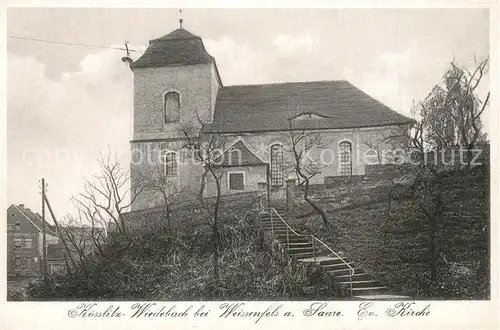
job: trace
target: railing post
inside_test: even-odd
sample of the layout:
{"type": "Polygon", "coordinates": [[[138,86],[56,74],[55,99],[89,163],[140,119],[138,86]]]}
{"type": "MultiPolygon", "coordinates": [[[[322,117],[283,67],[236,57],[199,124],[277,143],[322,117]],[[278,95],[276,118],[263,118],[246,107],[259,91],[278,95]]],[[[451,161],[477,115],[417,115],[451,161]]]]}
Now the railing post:
{"type": "Polygon", "coordinates": [[[312,247],[313,253],[314,263],[316,263],[315,246],[314,237],[315,236],[311,235],[312,247]]]}
{"type": "Polygon", "coordinates": [[[272,207],[270,211],[271,219],[271,229],[273,237],[274,237],[274,233],[273,220],[273,210],[272,207]]]}
{"type": "Polygon", "coordinates": [[[349,273],[351,273],[350,278],[350,293],[351,299],[353,295],[352,286],[352,271],[349,273]]]}
{"type": "Polygon", "coordinates": [[[289,233],[288,226],[286,227],[287,231],[287,251],[289,251],[289,233]]]}

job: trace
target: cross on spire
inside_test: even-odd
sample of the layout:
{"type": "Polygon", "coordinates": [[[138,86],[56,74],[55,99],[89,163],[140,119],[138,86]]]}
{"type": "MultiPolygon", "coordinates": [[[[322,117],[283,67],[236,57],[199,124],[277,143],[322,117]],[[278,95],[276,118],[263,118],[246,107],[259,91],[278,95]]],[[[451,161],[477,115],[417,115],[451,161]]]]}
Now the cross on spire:
{"type": "Polygon", "coordinates": [[[182,9],[179,9],[179,18],[180,28],[182,29],[183,20],[182,15],[182,9]]]}

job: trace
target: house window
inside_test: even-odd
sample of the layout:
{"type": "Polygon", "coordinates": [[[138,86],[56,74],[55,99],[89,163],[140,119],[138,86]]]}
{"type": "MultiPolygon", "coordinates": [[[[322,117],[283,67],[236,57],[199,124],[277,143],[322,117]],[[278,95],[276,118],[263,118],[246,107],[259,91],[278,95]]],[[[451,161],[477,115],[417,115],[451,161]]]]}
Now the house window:
{"type": "Polygon", "coordinates": [[[27,249],[31,249],[32,247],[32,239],[25,239],[25,248],[27,249]]]}
{"type": "Polygon", "coordinates": [[[352,174],[352,146],[350,142],[345,141],[339,144],[339,157],[340,173],[339,171],[340,176],[351,176],[352,174]]]}
{"type": "Polygon", "coordinates": [[[32,259],[30,258],[26,258],[26,268],[31,269],[32,267],[32,259]]]}
{"type": "Polygon", "coordinates": [[[165,154],[165,173],[167,177],[173,177],[178,175],[178,167],[177,154],[174,152],[169,152],[165,154]]]}
{"type": "Polygon", "coordinates": [[[229,177],[229,190],[233,190],[240,191],[244,190],[244,173],[242,172],[230,172],[228,173],[229,177]]]}
{"type": "Polygon", "coordinates": [[[283,186],[283,154],[282,145],[278,144],[271,145],[271,169],[270,167],[271,173],[271,186],[276,187],[283,186]]]}
{"type": "Polygon", "coordinates": [[[179,93],[175,92],[169,92],[164,95],[164,117],[165,123],[171,122],[175,122],[179,121],[180,96],[179,93]]]}
{"type": "Polygon", "coordinates": [[[21,265],[22,261],[20,257],[16,257],[15,260],[15,268],[21,268],[21,265]]]}
{"type": "Polygon", "coordinates": [[[20,249],[22,246],[22,239],[14,239],[14,245],[16,249],[20,249]]]}
{"type": "Polygon", "coordinates": [[[15,224],[15,230],[20,230],[20,222],[17,220],[15,224]]]}

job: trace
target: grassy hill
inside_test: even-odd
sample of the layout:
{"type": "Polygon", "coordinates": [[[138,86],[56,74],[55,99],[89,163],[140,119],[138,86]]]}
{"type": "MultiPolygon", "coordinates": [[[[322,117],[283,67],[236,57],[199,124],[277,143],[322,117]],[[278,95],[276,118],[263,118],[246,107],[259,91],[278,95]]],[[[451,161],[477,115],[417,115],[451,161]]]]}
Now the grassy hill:
{"type": "Polygon", "coordinates": [[[212,240],[207,211],[195,202],[174,208],[171,219],[177,224],[175,229],[169,229],[158,210],[146,214],[140,222],[130,226],[131,243],[118,236],[110,236],[106,244],[106,258],[95,255],[88,262],[83,262],[77,273],[52,277],[29,288],[30,299],[39,300],[213,300],[275,300],[332,299],[330,288],[324,278],[316,278],[306,273],[305,269],[289,264],[283,256],[264,241],[259,233],[256,213],[254,209],[257,205],[255,197],[223,201],[220,225],[221,250],[220,255],[220,278],[217,284],[214,279],[212,263],[212,240]]]}
{"type": "Polygon", "coordinates": [[[437,238],[436,245],[439,253],[437,282],[431,282],[429,267],[429,228],[425,217],[418,205],[419,191],[410,191],[407,185],[394,186],[387,181],[367,189],[353,188],[348,205],[328,212],[333,230],[325,230],[317,216],[310,214],[310,209],[303,204],[297,205],[293,211],[297,215],[294,226],[305,232],[311,233],[319,237],[336,249],[342,251],[353,258],[359,265],[380,279],[388,282],[395,292],[402,292],[423,299],[441,298],[454,299],[487,299],[489,295],[489,227],[489,169],[485,165],[473,169],[467,173],[463,171],[451,172],[443,178],[444,193],[443,198],[443,221],[437,225],[437,238]]]}
{"type": "MultiPolygon", "coordinates": [[[[170,229],[160,208],[133,214],[136,221],[129,223],[130,240],[111,234],[105,245],[105,257],[96,254],[83,262],[76,273],[50,277],[29,287],[29,299],[39,300],[286,300],[336,299],[327,278],[319,272],[308,274],[305,269],[288,262],[273,244],[263,238],[258,226],[255,196],[223,200],[220,223],[220,277],[217,283],[214,278],[212,261],[213,249],[209,213],[197,203],[184,203],[173,208],[170,229]]],[[[312,233],[337,250],[351,257],[361,267],[392,287],[395,293],[403,293],[422,299],[442,298],[451,299],[487,299],[489,295],[489,172],[487,167],[478,167],[469,172],[452,172],[443,178],[444,194],[443,221],[437,225],[438,273],[437,281],[431,281],[429,267],[429,228],[418,202],[421,191],[408,189],[408,182],[396,186],[391,180],[373,181],[359,180],[353,183],[335,184],[329,187],[320,187],[323,207],[330,205],[327,199],[334,195],[334,207],[327,210],[332,227],[324,228],[321,221],[306,205],[299,203],[290,212],[294,217],[290,224],[304,234],[312,233]]]]}

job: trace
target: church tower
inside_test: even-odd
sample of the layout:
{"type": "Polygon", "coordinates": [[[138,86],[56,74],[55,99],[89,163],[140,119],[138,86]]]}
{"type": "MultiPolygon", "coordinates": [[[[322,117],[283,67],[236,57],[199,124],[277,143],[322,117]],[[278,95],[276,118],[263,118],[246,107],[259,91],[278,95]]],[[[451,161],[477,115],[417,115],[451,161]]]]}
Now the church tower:
{"type": "MultiPolygon", "coordinates": [[[[184,133],[187,126],[200,128],[203,123],[211,123],[218,90],[222,85],[214,59],[206,50],[201,38],[182,28],[182,19],[180,19],[181,27],[160,38],[150,40],[148,48],[140,58],[130,64],[134,77],[134,106],[131,169],[132,188],[136,188],[151,178],[152,173],[162,170],[167,180],[179,191],[188,194],[199,185],[202,170],[201,166],[181,157],[181,149],[185,146],[184,133]],[[165,157],[159,165],[155,159],[160,151],[165,157]]],[[[132,205],[132,210],[158,206],[164,204],[160,193],[148,188],[132,205]]]]}

